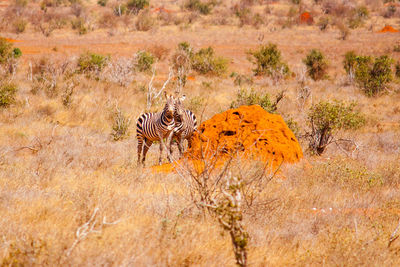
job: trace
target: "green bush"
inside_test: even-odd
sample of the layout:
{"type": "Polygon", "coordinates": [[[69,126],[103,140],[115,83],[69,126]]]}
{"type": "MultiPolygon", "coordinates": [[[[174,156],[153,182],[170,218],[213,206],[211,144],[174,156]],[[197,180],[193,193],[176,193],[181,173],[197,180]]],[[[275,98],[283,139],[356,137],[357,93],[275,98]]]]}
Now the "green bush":
{"type": "Polygon", "coordinates": [[[206,3],[199,0],[187,0],[185,4],[184,3],[185,8],[192,11],[196,11],[204,15],[208,15],[211,12],[212,8],[212,4],[213,3],[209,2],[206,3]]]}
{"type": "Polygon", "coordinates": [[[0,107],[7,107],[13,103],[15,102],[15,97],[17,90],[18,90],[16,85],[9,83],[2,83],[4,84],[0,84],[0,107]]]}
{"type": "Polygon", "coordinates": [[[228,62],[226,58],[220,57],[215,56],[213,48],[209,47],[205,48],[199,50],[199,51],[192,55],[191,60],[192,69],[202,74],[210,74],[219,76],[225,73],[227,69],[228,62]]]}
{"type": "Polygon", "coordinates": [[[384,90],[389,82],[393,80],[391,65],[393,64],[393,60],[385,55],[373,59],[369,56],[357,56],[356,61],[357,61],[355,73],[355,79],[357,83],[362,89],[367,96],[373,96],[384,90]]]}
{"type": "Polygon", "coordinates": [[[356,129],[365,124],[365,117],[357,111],[355,111],[356,103],[347,104],[336,100],[332,102],[322,101],[312,106],[308,114],[308,123],[312,130],[306,134],[309,139],[309,147],[311,151],[319,155],[320,155],[325,151],[326,147],[334,141],[334,135],[340,130],[345,130],[356,129]]]}
{"type": "Polygon", "coordinates": [[[110,58],[102,55],[89,52],[86,53],[82,54],[78,59],[78,64],[77,62],[78,68],[80,73],[96,72],[100,72],[106,65],[110,58]]]}
{"type": "Polygon", "coordinates": [[[136,55],[136,60],[135,67],[138,71],[142,72],[151,71],[151,68],[155,61],[155,57],[150,53],[146,51],[138,51],[136,55]]]}
{"type": "Polygon", "coordinates": [[[22,51],[18,48],[14,48],[12,53],[12,57],[14,58],[18,58],[22,56],[22,51]]]}
{"type": "Polygon", "coordinates": [[[325,78],[327,75],[327,71],[328,65],[326,60],[322,52],[317,49],[312,49],[310,52],[303,61],[307,68],[307,72],[310,77],[314,80],[319,80],[325,78]]]}
{"type": "Polygon", "coordinates": [[[268,93],[261,95],[256,92],[252,89],[249,91],[242,89],[238,91],[236,100],[231,103],[230,108],[237,108],[243,105],[259,105],[264,109],[269,112],[272,113],[276,111],[276,107],[273,102],[272,102],[268,93]]]}
{"type": "Polygon", "coordinates": [[[138,14],[140,10],[144,9],[145,7],[149,6],[149,0],[128,0],[127,5],[126,3],[127,9],[128,9],[134,13],[134,14],[138,14]]]}
{"type": "Polygon", "coordinates": [[[281,53],[278,49],[276,44],[269,43],[268,45],[264,45],[260,46],[257,50],[251,51],[248,52],[248,60],[252,63],[256,65],[256,67],[253,71],[255,75],[260,75],[275,76],[278,72],[284,75],[288,75],[290,71],[288,66],[286,63],[282,62],[281,53]]]}

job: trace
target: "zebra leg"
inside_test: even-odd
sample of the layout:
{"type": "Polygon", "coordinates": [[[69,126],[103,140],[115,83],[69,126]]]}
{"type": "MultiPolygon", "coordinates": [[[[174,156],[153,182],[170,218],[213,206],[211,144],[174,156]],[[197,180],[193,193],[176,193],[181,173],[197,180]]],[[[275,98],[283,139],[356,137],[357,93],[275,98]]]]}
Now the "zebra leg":
{"type": "Polygon", "coordinates": [[[163,140],[161,139],[160,141],[159,152],[160,150],[159,155],[159,165],[163,164],[162,163],[162,159],[163,145],[163,140]]]}
{"type": "Polygon", "coordinates": [[[168,145],[167,149],[169,149],[169,152],[171,156],[173,152],[173,146],[174,134],[172,131],[171,133],[167,138],[167,147],[168,145]]]}
{"type": "Polygon", "coordinates": [[[180,158],[182,157],[183,153],[183,144],[184,138],[180,137],[177,143],[180,156],[180,158]]]}
{"type": "MultiPolygon", "coordinates": [[[[159,163],[161,166],[162,158],[162,152],[164,148],[165,148],[165,149],[167,153],[167,158],[169,162],[172,162],[171,158],[170,149],[165,143],[163,139],[160,139],[160,152],[159,163]]],[[[167,138],[168,140],[168,137],[167,138]]]]}
{"type": "Polygon", "coordinates": [[[138,140],[137,151],[138,158],[137,163],[139,166],[140,162],[141,156],[143,148],[143,140],[140,136],[137,140],[138,140]]]}
{"type": "Polygon", "coordinates": [[[146,138],[145,140],[145,144],[143,148],[143,153],[142,164],[144,167],[145,163],[145,158],[147,153],[149,149],[152,144],[153,141],[150,140],[146,138]]]}

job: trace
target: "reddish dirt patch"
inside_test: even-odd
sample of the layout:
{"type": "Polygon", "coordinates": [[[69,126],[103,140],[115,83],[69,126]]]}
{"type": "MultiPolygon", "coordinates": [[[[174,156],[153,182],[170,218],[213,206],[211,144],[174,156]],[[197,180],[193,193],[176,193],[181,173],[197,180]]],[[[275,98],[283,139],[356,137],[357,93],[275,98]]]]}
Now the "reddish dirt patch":
{"type": "Polygon", "coordinates": [[[153,9],[153,12],[156,13],[161,13],[163,12],[168,13],[172,13],[175,11],[167,9],[163,7],[160,7],[158,8],[153,9]]]}
{"type": "MultiPolygon", "coordinates": [[[[281,116],[268,113],[264,109],[257,105],[251,106],[242,106],[236,109],[231,109],[216,115],[210,119],[202,123],[193,137],[192,146],[185,154],[185,160],[173,164],[181,165],[184,162],[191,162],[194,167],[201,170],[203,161],[212,158],[216,158],[222,163],[228,158],[239,154],[245,158],[249,158],[263,161],[275,168],[284,163],[294,163],[299,161],[303,156],[301,148],[295,136],[287,126],[281,116]]],[[[169,172],[175,167],[169,163],[161,166],[154,167],[152,171],[161,172],[169,172]]]]}
{"type": "Polygon", "coordinates": [[[387,25],[378,32],[380,33],[389,33],[387,32],[392,33],[396,33],[400,31],[396,29],[395,29],[391,26],[389,25],[387,25]]]}
{"type": "Polygon", "coordinates": [[[4,38],[6,41],[14,43],[17,42],[21,42],[21,40],[17,40],[8,38],[5,38],[0,36],[0,38],[4,38]]]}
{"type": "Polygon", "coordinates": [[[309,25],[313,24],[314,21],[313,18],[309,12],[305,12],[301,14],[299,18],[300,22],[300,23],[304,24],[308,24],[309,25]]]}

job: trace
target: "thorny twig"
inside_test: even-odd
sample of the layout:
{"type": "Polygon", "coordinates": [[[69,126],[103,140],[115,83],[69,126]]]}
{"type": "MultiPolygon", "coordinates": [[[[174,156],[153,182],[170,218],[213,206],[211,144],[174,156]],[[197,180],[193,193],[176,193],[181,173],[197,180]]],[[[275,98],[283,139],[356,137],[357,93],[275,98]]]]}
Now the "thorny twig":
{"type": "Polygon", "coordinates": [[[167,79],[164,83],[162,87],[157,92],[157,90],[153,85],[154,77],[155,79],[156,68],[154,67],[152,71],[153,72],[152,77],[148,85],[147,100],[147,109],[148,111],[151,107],[155,99],[157,99],[165,89],[168,84],[173,76],[173,71],[174,70],[170,69],[169,74],[167,79]]]}
{"type": "Polygon", "coordinates": [[[68,257],[69,257],[74,248],[83,240],[87,238],[88,235],[92,233],[96,233],[100,234],[103,228],[103,226],[110,225],[114,225],[120,222],[120,220],[119,220],[112,222],[107,222],[106,217],[105,215],[102,220],[99,224],[99,228],[95,229],[97,223],[96,218],[97,213],[99,209],[100,208],[96,207],[93,212],[93,213],[88,221],[79,227],[78,228],[75,235],[75,239],[71,247],[67,250],[66,255],[68,257]]]}
{"type": "Polygon", "coordinates": [[[398,224],[396,228],[391,235],[389,239],[388,246],[387,245],[388,249],[394,241],[399,238],[399,235],[397,233],[400,228],[400,218],[398,224]]]}
{"type": "MultiPolygon", "coordinates": [[[[14,152],[15,152],[19,151],[23,149],[27,149],[31,150],[35,152],[37,152],[43,148],[42,142],[41,142],[40,138],[36,137],[32,140],[35,142],[33,145],[25,146],[20,147],[14,150],[14,152]]],[[[58,124],[53,127],[52,132],[50,139],[46,144],[47,146],[51,144],[54,138],[55,129],[58,127],[58,124]]]]}

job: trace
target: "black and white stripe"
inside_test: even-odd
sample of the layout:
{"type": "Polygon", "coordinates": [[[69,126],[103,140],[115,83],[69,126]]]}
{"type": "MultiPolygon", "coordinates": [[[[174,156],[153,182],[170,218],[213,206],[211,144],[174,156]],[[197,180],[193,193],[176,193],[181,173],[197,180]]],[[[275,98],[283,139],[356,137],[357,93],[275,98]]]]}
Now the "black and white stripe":
{"type": "Polygon", "coordinates": [[[170,141],[170,148],[172,154],[172,142],[175,138],[181,156],[183,152],[183,141],[186,139],[188,142],[188,147],[191,148],[191,138],[193,134],[197,129],[197,120],[195,115],[192,111],[184,109],[182,102],[185,98],[184,96],[176,100],[174,116],[175,122],[175,126],[173,130],[172,137],[170,141]]]}
{"type": "MultiPolygon", "coordinates": [[[[160,141],[160,149],[159,164],[161,164],[162,156],[162,152],[164,147],[166,148],[168,160],[171,161],[169,151],[169,147],[165,147],[164,138],[168,138],[173,130],[175,126],[174,114],[175,108],[175,101],[174,97],[165,93],[166,100],[167,100],[166,104],[161,112],[155,113],[144,113],[138,118],[137,125],[138,154],[138,164],[142,163],[144,166],[144,164],[146,155],[150,147],[154,141],[160,141]],[[142,162],[140,161],[141,159],[142,149],[143,151],[143,155],[142,162]]],[[[168,141],[166,146],[169,146],[168,141]]]]}

